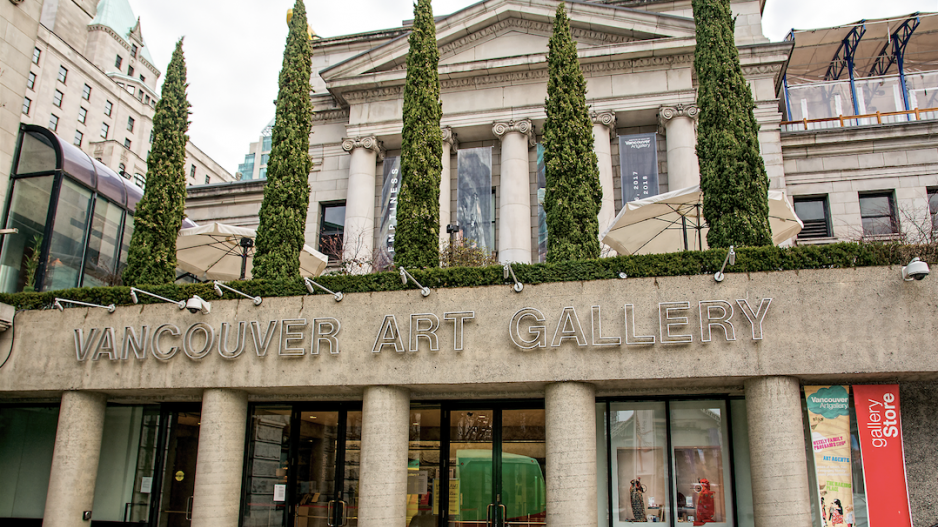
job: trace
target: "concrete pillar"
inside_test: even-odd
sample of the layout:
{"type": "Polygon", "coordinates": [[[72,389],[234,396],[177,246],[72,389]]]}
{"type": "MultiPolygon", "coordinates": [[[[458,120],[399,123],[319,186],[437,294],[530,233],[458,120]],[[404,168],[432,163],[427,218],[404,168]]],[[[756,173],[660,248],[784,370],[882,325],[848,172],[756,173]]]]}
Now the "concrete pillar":
{"type": "Polygon", "coordinates": [[[206,389],[203,393],[200,428],[192,510],[192,527],[237,527],[239,523],[247,416],[247,394],[242,391],[227,389],[206,389]]]}
{"type": "Polygon", "coordinates": [[[700,174],[699,165],[696,153],[696,119],[699,111],[697,105],[678,105],[671,107],[660,107],[659,112],[659,122],[665,133],[667,146],[668,182],[668,190],[672,191],[700,184],[700,174]]]}
{"type": "Polygon", "coordinates": [[[97,471],[100,455],[107,397],[103,394],[74,391],[66,391],[62,395],[43,521],[44,527],[88,527],[91,522],[83,520],[83,511],[92,511],[97,471]]]}
{"type": "Polygon", "coordinates": [[[457,134],[449,127],[442,127],[442,134],[443,141],[442,146],[442,166],[439,205],[440,215],[440,230],[439,234],[441,247],[450,240],[450,235],[446,232],[446,228],[451,222],[451,160],[452,152],[458,148],[458,143],[457,134]]]}
{"type": "Polygon", "coordinates": [[[754,516],[756,527],[810,527],[812,523],[800,387],[798,379],[787,377],[761,377],[747,380],[745,384],[745,394],[747,409],[754,516]]]}
{"type": "Polygon", "coordinates": [[[553,527],[592,527],[598,524],[595,400],[595,387],[589,383],[561,382],[547,385],[545,404],[546,430],[546,472],[547,524],[553,527]]]}
{"type": "Polygon", "coordinates": [[[498,260],[503,263],[508,262],[531,263],[532,259],[531,203],[530,196],[531,192],[528,149],[536,145],[531,121],[526,119],[519,121],[500,122],[493,125],[493,132],[501,141],[501,168],[499,198],[498,244],[498,260]]]}
{"type": "MultiPolygon", "coordinates": [[[[343,248],[343,258],[347,261],[371,262],[373,256],[376,188],[376,164],[378,160],[383,160],[384,154],[382,143],[373,136],[361,138],[350,138],[343,141],[342,148],[351,154],[346,205],[343,248]]],[[[370,272],[370,265],[365,264],[351,269],[352,272],[363,273],[370,272]]]]}
{"type": "Polygon", "coordinates": [[[362,432],[360,462],[359,513],[358,527],[382,527],[406,524],[407,506],[407,474],[409,438],[410,394],[406,389],[384,386],[372,386],[364,389],[362,417],[362,432]]]}
{"type": "MultiPolygon", "coordinates": [[[[611,150],[611,139],[615,136],[616,120],[615,114],[611,112],[595,113],[591,114],[593,124],[594,150],[597,156],[600,180],[603,195],[601,208],[598,215],[599,232],[600,236],[612,223],[615,218],[615,200],[614,177],[611,150]]],[[[601,253],[605,256],[615,256],[617,252],[603,244],[601,253]]]]}

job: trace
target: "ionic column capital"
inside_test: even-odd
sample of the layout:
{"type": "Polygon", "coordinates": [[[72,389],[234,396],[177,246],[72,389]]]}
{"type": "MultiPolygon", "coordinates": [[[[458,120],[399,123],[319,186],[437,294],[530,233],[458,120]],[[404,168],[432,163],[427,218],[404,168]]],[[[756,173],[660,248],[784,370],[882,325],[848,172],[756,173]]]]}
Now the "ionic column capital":
{"type": "Polygon", "coordinates": [[[667,123],[678,117],[686,117],[694,121],[695,127],[698,118],[699,110],[697,104],[679,104],[674,106],[663,106],[659,108],[658,116],[659,124],[659,132],[664,133],[667,123]]]}
{"type": "Polygon", "coordinates": [[[442,141],[444,144],[448,143],[451,147],[451,151],[457,150],[459,142],[458,139],[458,135],[451,127],[445,126],[447,127],[441,127],[442,141]]]}
{"type": "Polygon", "coordinates": [[[617,124],[617,120],[615,114],[612,112],[591,112],[590,115],[593,125],[597,125],[604,126],[608,128],[612,137],[614,137],[617,124]]]}
{"type": "Polygon", "coordinates": [[[365,136],[367,137],[349,138],[344,138],[342,145],[342,149],[350,153],[357,148],[362,148],[367,150],[371,150],[375,152],[379,161],[384,159],[384,156],[386,151],[383,146],[383,143],[374,136],[365,136]]]}
{"type": "Polygon", "coordinates": [[[536,142],[533,123],[529,118],[517,121],[497,122],[493,124],[493,134],[501,140],[507,133],[516,132],[525,135],[528,139],[529,148],[535,146],[536,142]]]}

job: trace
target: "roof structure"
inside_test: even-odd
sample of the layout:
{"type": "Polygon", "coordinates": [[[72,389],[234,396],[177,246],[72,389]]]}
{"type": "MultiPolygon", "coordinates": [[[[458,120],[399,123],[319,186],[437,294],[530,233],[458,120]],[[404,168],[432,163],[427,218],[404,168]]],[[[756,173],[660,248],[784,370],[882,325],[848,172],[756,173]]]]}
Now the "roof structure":
{"type": "MultiPolygon", "coordinates": [[[[139,27],[139,18],[136,17],[128,1],[129,0],[100,0],[97,9],[95,18],[88,25],[101,25],[109,27],[123,38],[128,39],[130,34],[135,31],[140,31],[139,27]]],[[[153,59],[149,53],[141,32],[139,38],[144,45],[140,51],[143,59],[155,66],[153,59]]]]}

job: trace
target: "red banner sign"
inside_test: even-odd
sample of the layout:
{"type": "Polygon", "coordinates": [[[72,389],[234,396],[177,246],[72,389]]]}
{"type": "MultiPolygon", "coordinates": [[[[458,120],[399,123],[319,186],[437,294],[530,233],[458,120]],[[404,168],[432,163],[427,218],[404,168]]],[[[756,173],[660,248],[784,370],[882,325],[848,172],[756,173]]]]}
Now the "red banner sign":
{"type": "Polygon", "coordinates": [[[899,385],[853,385],[854,397],[864,469],[865,486],[870,527],[912,527],[907,487],[899,402],[899,385]]]}

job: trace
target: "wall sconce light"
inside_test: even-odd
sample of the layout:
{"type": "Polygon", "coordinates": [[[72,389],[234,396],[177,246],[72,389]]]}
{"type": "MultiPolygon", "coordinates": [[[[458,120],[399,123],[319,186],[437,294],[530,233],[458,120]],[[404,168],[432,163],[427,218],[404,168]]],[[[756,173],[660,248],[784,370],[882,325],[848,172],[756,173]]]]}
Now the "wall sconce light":
{"type": "Polygon", "coordinates": [[[901,270],[902,272],[903,281],[922,280],[931,272],[926,262],[921,261],[917,256],[911,260],[907,266],[903,266],[901,270]]]}
{"type": "Polygon", "coordinates": [[[516,293],[520,293],[523,289],[523,285],[516,277],[511,266],[511,264],[506,262],[504,265],[504,277],[507,281],[509,274],[514,281],[513,289],[516,293]]]}
{"type": "Polygon", "coordinates": [[[201,312],[201,314],[206,315],[210,314],[211,310],[211,303],[203,299],[196,294],[185,303],[185,308],[191,313],[196,314],[201,312]]]}
{"type": "Polygon", "coordinates": [[[340,302],[344,297],[343,292],[334,292],[325,287],[318,283],[304,276],[304,282],[306,287],[310,294],[315,294],[314,286],[319,288],[328,293],[333,295],[335,301],[340,302]]]}
{"type": "Polygon", "coordinates": [[[736,261],[736,254],[733,246],[731,245],[728,253],[719,272],[715,273],[714,278],[716,282],[721,282],[725,279],[724,272],[725,268],[727,264],[731,265],[735,265],[736,261]]]}
{"type": "Polygon", "coordinates": [[[242,292],[234,289],[219,281],[215,280],[213,283],[215,293],[221,298],[224,294],[222,288],[235,293],[239,295],[252,300],[255,306],[260,306],[262,302],[262,298],[258,296],[253,297],[242,292]]]}
{"type": "Polygon", "coordinates": [[[107,306],[83,302],[74,300],[59,298],[56,297],[54,303],[54,307],[60,311],[64,311],[64,307],[61,302],[89,307],[93,307],[107,309],[109,313],[113,313],[116,311],[116,307],[113,303],[107,306]]]}
{"type": "Polygon", "coordinates": [[[165,302],[174,304],[181,310],[186,308],[186,302],[182,301],[175,301],[134,287],[131,287],[130,294],[134,304],[138,304],[138,300],[137,293],[140,293],[156,298],[165,302]]]}
{"type": "Polygon", "coordinates": [[[404,267],[400,267],[399,270],[403,285],[407,285],[408,279],[414,283],[417,287],[421,289],[422,296],[427,297],[430,293],[430,289],[421,285],[404,267]]]}

